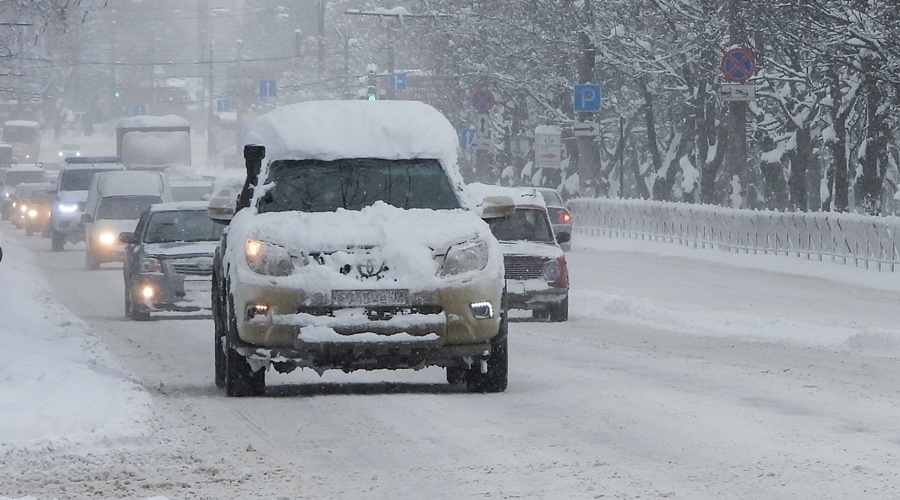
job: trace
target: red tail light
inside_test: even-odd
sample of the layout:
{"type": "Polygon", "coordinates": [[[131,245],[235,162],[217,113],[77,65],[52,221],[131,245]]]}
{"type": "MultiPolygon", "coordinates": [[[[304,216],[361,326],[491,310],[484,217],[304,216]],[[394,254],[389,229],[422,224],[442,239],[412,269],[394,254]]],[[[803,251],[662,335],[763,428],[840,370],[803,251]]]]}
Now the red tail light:
{"type": "Polygon", "coordinates": [[[567,209],[560,214],[559,218],[559,222],[562,223],[570,223],[572,218],[571,214],[567,209]]]}

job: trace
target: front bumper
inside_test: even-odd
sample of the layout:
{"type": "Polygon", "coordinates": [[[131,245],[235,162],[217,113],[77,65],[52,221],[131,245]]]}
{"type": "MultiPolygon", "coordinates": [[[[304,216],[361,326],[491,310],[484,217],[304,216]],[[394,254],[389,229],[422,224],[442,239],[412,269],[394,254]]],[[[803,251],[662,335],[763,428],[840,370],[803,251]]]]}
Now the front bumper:
{"type": "Polygon", "coordinates": [[[526,280],[517,280],[507,279],[507,300],[509,309],[520,309],[531,310],[542,309],[550,305],[556,305],[563,301],[568,295],[568,289],[550,286],[546,281],[538,279],[526,280]]]}
{"type": "Polygon", "coordinates": [[[68,240],[72,242],[84,241],[84,225],[80,220],[81,212],[77,212],[71,215],[67,214],[63,216],[55,213],[51,216],[51,226],[54,232],[66,235],[68,240]]]}
{"type": "Polygon", "coordinates": [[[433,290],[408,291],[408,303],[401,306],[358,305],[354,307],[335,306],[331,291],[314,293],[307,290],[262,283],[258,278],[249,283],[231,283],[239,341],[252,351],[262,347],[265,352],[279,352],[283,358],[305,358],[314,364],[342,353],[389,352],[412,354],[419,351],[417,358],[440,359],[459,356],[459,352],[482,353],[499,331],[501,316],[502,281],[498,276],[472,279],[467,281],[448,281],[445,287],[433,290]],[[488,303],[492,311],[491,318],[477,317],[472,304],[488,303]]]}
{"type": "Polygon", "coordinates": [[[193,278],[187,279],[184,275],[159,273],[141,273],[134,279],[132,292],[133,302],[138,311],[147,312],[161,311],[192,312],[211,310],[211,278],[193,278]],[[153,291],[151,298],[146,298],[143,293],[148,286],[153,291]]]}

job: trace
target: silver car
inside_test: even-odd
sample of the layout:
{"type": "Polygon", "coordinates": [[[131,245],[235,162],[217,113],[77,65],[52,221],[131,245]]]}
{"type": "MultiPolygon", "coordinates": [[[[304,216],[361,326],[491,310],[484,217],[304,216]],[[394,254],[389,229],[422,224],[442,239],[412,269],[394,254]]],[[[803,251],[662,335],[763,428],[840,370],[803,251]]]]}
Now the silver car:
{"type": "Polygon", "coordinates": [[[125,286],[125,303],[126,315],[135,320],[149,320],[151,312],[164,311],[192,312],[210,309],[210,291],[213,256],[224,226],[216,224],[207,216],[207,203],[194,201],[154,204],[142,214],[134,233],[124,232],[119,235],[119,240],[126,245],[123,269],[125,286]]]}

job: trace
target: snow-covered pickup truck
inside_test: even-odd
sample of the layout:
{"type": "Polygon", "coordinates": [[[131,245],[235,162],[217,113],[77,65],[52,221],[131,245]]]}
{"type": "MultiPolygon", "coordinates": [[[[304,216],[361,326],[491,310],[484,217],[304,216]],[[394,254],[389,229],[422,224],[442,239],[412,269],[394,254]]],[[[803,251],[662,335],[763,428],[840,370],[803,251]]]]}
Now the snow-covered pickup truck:
{"type": "MultiPolygon", "coordinates": [[[[215,329],[215,381],[230,396],[253,396],[265,393],[265,371],[270,367],[282,373],[308,367],[320,373],[329,369],[356,370],[446,367],[448,383],[465,383],[472,392],[498,392],[506,390],[508,359],[502,252],[488,225],[475,213],[456,165],[457,136],[451,124],[435,109],[418,101],[309,101],[279,108],[252,121],[245,137],[246,182],[233,217],[223,210],[210,210],[210,218],[230,225],[218,247],[214,264],[212,300],[215,329]]],[[[511,200],[499,200],[492,216],[509,215],[515,210],[511,200]]]]}

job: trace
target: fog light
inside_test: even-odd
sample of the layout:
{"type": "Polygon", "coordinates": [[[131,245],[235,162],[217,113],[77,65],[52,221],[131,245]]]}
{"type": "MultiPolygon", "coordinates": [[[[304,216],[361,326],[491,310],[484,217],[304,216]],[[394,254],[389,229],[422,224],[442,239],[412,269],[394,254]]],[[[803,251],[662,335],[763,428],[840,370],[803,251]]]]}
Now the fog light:
{"type": "Polygon", "coordinates": [[[494,316],[493,305],[489,302],[478,302],[470,304],[470,308],[473,314],[476,319],[489,319],[494,316]]]}
{"type": "Polygon", "coordinates": [[[140,292],[141,296],[145,299],[148,300],[153,298],[155,294],[155,291],[153,287],[149,285],[145,285],[141,288],[140,292]]]}
{"type": "Polygon", "coordinates": [[[115,243],[116,239],[115,235],[110,232],[102,232],[98,237],[99,242],[105,245],[111,245],[115,243]]]}
{"type": "Polygon", "coordinates": [[[247,312],[247,320],[251,319],[257,315],[265,315],[269,310],[269,306],[264,304],[256,304],[248,307],[247,312]]]}

